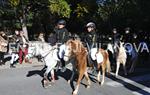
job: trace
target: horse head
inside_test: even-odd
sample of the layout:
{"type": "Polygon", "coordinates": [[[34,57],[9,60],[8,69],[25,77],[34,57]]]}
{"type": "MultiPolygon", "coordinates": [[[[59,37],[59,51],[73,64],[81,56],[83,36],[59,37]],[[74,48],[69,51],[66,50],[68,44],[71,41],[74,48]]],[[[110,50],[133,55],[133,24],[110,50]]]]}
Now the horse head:
{"type": "Polygon", "coordinates": [[[64,56],[64,60],[67,61],[72,57],[75,55],[78,55],[80,53],[81,55],[81,51],[82,53],[85,49],[81,42],[78,40],[68,40],[65,45],[66,47],[64,52],[65,52],[64,56]],[[83,51],[83,49],[84,49],[84,50],[83,51]]]}
{"type": "Polygon", "coordinates": [[[110,43],[109,42],[107,46],[107,50],[109,50],[113,55],[114,53],[114,49],[112,44],[110,43]]]}

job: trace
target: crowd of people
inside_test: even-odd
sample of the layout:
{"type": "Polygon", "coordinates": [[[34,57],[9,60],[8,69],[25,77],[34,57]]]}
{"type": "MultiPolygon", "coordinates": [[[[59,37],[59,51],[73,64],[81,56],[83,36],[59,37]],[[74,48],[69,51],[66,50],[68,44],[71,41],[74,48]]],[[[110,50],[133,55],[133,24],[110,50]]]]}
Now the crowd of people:
{"type": "MultiPolygon", "coordinates": [[[[138,43],[141,41],[145,41],[147,44],[149,40],[150,39],[148,35],[140,36],[143,35],[143,32],[134,33],[130,31],[130,28],[125,28],[125,31],[123,33],[119,34],[120,32],[117,31],[117,28],[112,29],[111,35],[108,36],[101,34],[97,31],[96,24],[92,22],[87,23],[85,26],[85,32],[84,32],[79,35],[70,33],[66,28],[66,21],[62,19],[57,22],[55,27],[54,28],[53,32],[50,33],[47,40],[45,40],[45,35],[43,32],[39,33],[39,35],[36,40],[39,41],[45,42],[47,41],[50,45],[55,46],[55,45],[59,47],[61,43],[62,44],[63,44],[69,39],[80,39],[83,43],[86,48],[87,46],[87,48],[89,52],[91,48],[95,47],[104,48],[99,45],[100,42],[102,45],[107,44],[104,42],[115,44],[119,44],[119,41],[122,41],[126,43],[138,43]],[[139,34],[140,33],[142,34],[139,34]]],[[[15,31],[14,35],[6,35],[2,30],[0,33],[0,63],[1,65],[5,63],[4,59],[4,55],[8,52],[11,56],[10,67],[13,68],[15,67],[15,63],[17,63],[17,62],[21,64],[23,63],[23,60],[25,60],[25,62],[31,63],[31,61],[24,59],[28,52],[28,44],[29,40],[25,37],[24,32],[21,30],[15,30],[15,31]]],[[[62,64],[62,68],[65,67],[65,63],[62,57],[60,60],[62,64]]]]}
{"type": "MultiPolygon", "coordinates": [[[[27,55],[28,51],[28,42],[29,42],[25,36],[24,37],[24,32],[20,30],[19,32],[19,30],[15,30],[15,31],[14,35],[11,35],[7,36],[2,30],[0,33],[1,33],[0,36],[0,41],[2,44],[0,45],[0,49],[1,63],[0,63],[1,65],[5,63],[4,59],[4,55],[7,53],[9,53],[11,56],[10,67],[14,68],[15,67],[14,65],[17,61],[18,59],[18,63],[22,64],[23,61],[25,56],[27,55]]],[[[28,62],[26,59],[25,62],[28,62]]]]}

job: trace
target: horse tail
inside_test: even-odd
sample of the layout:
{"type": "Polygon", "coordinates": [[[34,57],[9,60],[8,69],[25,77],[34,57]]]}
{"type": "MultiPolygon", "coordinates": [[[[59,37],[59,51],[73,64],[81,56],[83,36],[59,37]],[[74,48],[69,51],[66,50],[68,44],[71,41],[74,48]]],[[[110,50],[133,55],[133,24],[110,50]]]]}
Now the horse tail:
{"type": "Polygon", "coordinates": [[[105,51],[106,53],[106,72],[110,73],[111,69],[109,57],[109,55],[107,51],[105,51]]]}

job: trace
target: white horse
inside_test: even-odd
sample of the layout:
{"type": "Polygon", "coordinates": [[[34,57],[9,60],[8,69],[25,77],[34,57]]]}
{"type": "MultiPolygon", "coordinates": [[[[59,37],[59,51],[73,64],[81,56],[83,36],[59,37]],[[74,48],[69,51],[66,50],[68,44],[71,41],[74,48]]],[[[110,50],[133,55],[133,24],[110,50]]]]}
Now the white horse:
{"type": "MultiPolygon", "coordinates": [[[[58,58],[62,57],[63,48],[62,50],[61,48],[58,52],[58,48],[54,46],[49,45],[48,43],[37,41],[31,41],[30,43],[29,41],[28,53],[26,57],[27,58],[29,58],[37,56],[41,56],[43,58],[43,62],[44,62],[47,68],[44,74],[44,87],[45,87],[49,86],[49,82],[50,83],[48,79],[48,75],[50,71],[51,73],[51,79],[54,84],[55,78],[54,73],[54,69],[57,64],[58,60],[59,61],[61,60],[58,58]]],[[[64,45],[60,46],[63,47],[64,47],[64,45]]]]}
{"type": "Polygon", "coordinates": [[[116,75],[117,78],[119,70],[120,64],[124,65],[123,66],[125,76],[126,74],[127,76],[126,65],[127,56],[126,51],[123,45],[125,43],[121,42],[120,43],[120,47],[118,47],[118,51],[116,59],[117,64],[116,62],[117,65],[116,72],[115,76],[116,75]]]}
{"type": "Polygon", "coordinates": [[[117,64],[116,69],[115,75],[117,78],[119,70],[120,66],[121,63],[123,65],[124,73],[126,76],[127,74],[126,67],[126,63],[127,57],[126,50],[123,45],[124,43],[120,41],[120,46],[115,44],[113,48],[113,45],[112,44],[108,44],[107,50],[110,50],[108,51],[113,52],[111,53],[116,55],[114,55],[116,59],[116,66],[117,64]]]}

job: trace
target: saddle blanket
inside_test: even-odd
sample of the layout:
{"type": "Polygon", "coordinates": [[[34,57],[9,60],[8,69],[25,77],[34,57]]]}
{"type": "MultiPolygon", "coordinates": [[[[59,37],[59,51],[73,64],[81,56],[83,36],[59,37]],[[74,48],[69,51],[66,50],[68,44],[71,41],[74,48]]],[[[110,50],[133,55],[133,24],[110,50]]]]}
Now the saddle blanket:
{"type": "Polygon", "coordinates": [[[102,53],[96,50],[99,50],[96,48],[92,48],[90,52],[91,52],[90,55],[92,59],[92,60],[96,60],[98,64],[102,63],[104,59],[102,53]]]}

